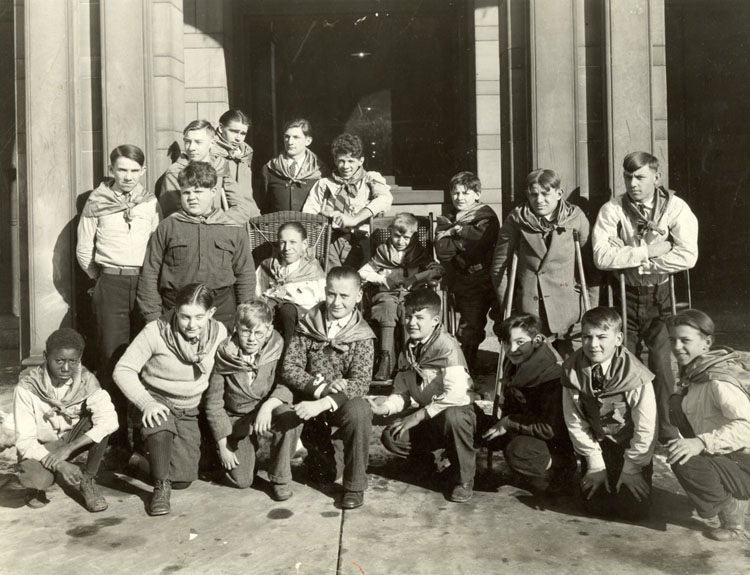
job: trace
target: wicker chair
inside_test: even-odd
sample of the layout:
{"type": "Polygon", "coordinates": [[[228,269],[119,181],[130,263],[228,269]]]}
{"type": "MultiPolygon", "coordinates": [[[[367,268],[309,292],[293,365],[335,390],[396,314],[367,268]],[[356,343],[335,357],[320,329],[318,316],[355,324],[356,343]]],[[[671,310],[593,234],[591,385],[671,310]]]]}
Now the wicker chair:
{"type": "MultiPolygon", "coordinates": [[[[393,218],[383,217],[376,217],[369,220],[370,254],[374,254],[378,246],[388,241],[390,234],[390,224],[393,218]]],[[[433,213],[426,216],[415,216],[418,221],[418,229],[417,233],[420,244],[436,259],[434,255],[434,222],[433,213]]],[[[455,335],[457,324],[455,307],[452,303],[452,297],[443,285],[437,293],[441,296],[442,306],[442,319],[444,327],[450,334],[455,335]]]]}
{"type": "Polygon", "coordinates": [[[247,226],[248,234],[253,257],[256,266],[265,259],[273,256],[277,241],[278,229],[284,224],[290,222],[299,222],[305,229],[307,233],[309,256],[316,258],[325,272],[331,237],[331,226],[328,218],[324,216],[293,211],[282,211],[254,217],[250,219],[247,226]]]}

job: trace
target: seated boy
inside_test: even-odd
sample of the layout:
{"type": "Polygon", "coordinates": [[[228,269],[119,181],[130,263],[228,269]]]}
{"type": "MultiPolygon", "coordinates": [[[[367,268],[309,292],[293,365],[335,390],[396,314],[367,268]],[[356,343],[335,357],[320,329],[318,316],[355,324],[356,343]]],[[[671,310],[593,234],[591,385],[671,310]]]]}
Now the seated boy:
{"type": "Polygon", "coordinates": [[[325,273],[316,259],[308,256],[307,232],[299,222],[288,222],[281,225],[278,231],[279,255],[264,260],[256,271],[256,296],[265,298],[275,308],[276,324],[283,337],[285,347],[295,333],[298,317],[325,299],[325,273]]]}
{"type": "Polygon", "coordinates": [[[416,237],[418,230],[418,221],[411,213],[399,213],[393,219],[390,225],[390,235],[387,242],[379,245],[370,261],[358,271],[364,281],[373,285],[377,290],[371,298],[370,320],[378,324],[379,330],[379,348],[375,361],[375,381],[383,381],[390,379],[394,367],[395,351],[395,328],[402,314],[403,295],[410,289],[422,283],[439,278],[443,268],[433,261],[431,255],[426,252],[416,237]]]}
{"type": "Polygon", "coordinates": [[[540,319],[530,313],[508,317],[500,326],[499,331],[506,359],[502,367],[502,401],[499,419],[483,436],[493,448],[503,449],[505,460],[509,467],[527,481],[534,491],[558,491],[568,486],[568,482],[575,474],[577,466],[562,412],[562,359],[544,338],[540,319]]]}
{"type": "Polygon", "coordinates": [[[403,456],[420,456],[443,446],[452,469],[456,470],[457,478],[447,499],[456,502],[468,502],[472,497],[476,463],[475,433],[477,421],[472,398],[470,394],[473,384],[458,342],[443,330],[440,323],[440,297],[429,288],[422,288],[408,294],[405,299],[406,324],[409,337],[405,351],[399,355],[399,370],[394,381],[393,393],[381,404],[372,404],[373,413],[378,415],[405,414],[382,432],[382,442],[388,451],[403,456]],[[410,408],[412,398],[420,406],[415,410],[410,408]]]}
{"type": "Polygon", "coordinates": [[[296,403],[293,409],[305,423],[301,439],[308,451],[307,466],[313,479],[335,481],[339,465],[335,462],[330,426],[338,427],[337,435],[343,442],[343,484],[345,492],[341,504],[343,509],[353,509],[362,506],[367,485],[366,469],[369,453],[369,442],[372,425],[372,412],[368,403],[363,397],[368,391],[372,371],[375,335],[356,307],[362,297],[361,278],[353,268],[337,267],[329,271],[326,284],[326,299],[300,319],[297,332],[291,341],[284,358],[281,377],[284,384],[294,392],[296,403]]]}
{"type": "Polygon", "coordinates": [[[478,348],[485,337],[485,328],[488,311],[492,309],[494,316],[498,306],[490,277],[490,270],[499,224],[498,219],[492,208],[480,202],[481,194],[481,182],[472,172],[459,172],[450,181],[451,196],[455,213],[437,219],[435,248],[438,261],[446,266],[446,280],[448,287],[455,297],[456,311],[461,315],[457,335],[470,370],[474,370],[478,348]]]}
{"type": "Polygon", "coordinates": [[[654,376],[640,361],[623,346],[622,319],[612,308],[598,307],[587,311],[582,318],[582,347],[563,363],[563,410],[566,424],[575,450],[582,458],[582,475],[581,486],[586,512],[596,515],[615,514],[625,519],[636,520],[646,517],[649,512],[653,453],[656,429],[656,404],[652,381],[654,376]]]}
{"type": "Polygon", "coordinates": [[[230,329],[233,323],[236,305],[253,299],[255,294],[255,270],[246,230],[212,203],[216,193],[217,173],[209,163],[192,161],[180,174],[182,210],[163,220],[151,237],[144,260],[137,292],[137,301],[145,322],[154,321],[173,307],[175,295],[180,288],[191,283],[202,283],[212,291],[216,308],[215,318],[230,329]]]}
{"type": "Polygon", "coordinates": [[[292,495],[290,462],[296,448],[298,419],[291,410],[292,394],[284,385],[275,382],[276,367],[282,352],[282,338],[272,327],[273,313],[265,302],[253,301],[239,306],[236,313],[234,334],[219,346],[205,399],[206,417],[218,446],[220,458],[229,483],[238,488],[248,488],[253,482],[260,434],[272,433],[270,478],[272,498],[277,501],[288,500],[292,495]]]}
{"type": "Polygon", "coordinates": [[[368,229],[366,220],[390,209],[392,202],[390,187],[380,173],[372,171],[365,171],[363,167],[364,161],[362,142],[358,136],[344,133],[336,137],[332,144],[332,154],[335,160],[336,170],[331,176],[321,179],[312,187],[302,209],[304,213],[321,214],[331,218],[334,231],[328,257],[328,270],[338,266],[347,265],[357,269],[365,263],[362,242],[368,229]]]}
{"type": "Polygon", "coordinates": [[[256,216],[260,213],[252,196],[251,187],[249,195],[242,193],[226,158],[211,152],[216,133],[211,123],[205,120],[194,120],[187,125],[183,132],[184,152],[167,170],[163,175],[158,193],[159,203],[165,218],[181,208],[181,185],[179,181],[179,175],[190,162],[209,162],[216,171],[220,182],[212,204],[218,209],[224,209],[229,217],[240,223],[246,222],[248,218],[256,216]]]}
{"type": "Polygon", "coordinates": [[[329,176],[330,171],[309,148],[313,140],[312,128],[309,121],[302,118],[290,120],[284,127],[284,151],[263,166],[261,173],[264,196],[263,203],[263,213],[270,213],[290,210],[300,211],[312,187],[320,178],[329,176]]]}
{"type": "Polygon", "coordinates": [[[17,448],[20,468],[19,481],[26,489],[26,502],[29,507],[38,508],[48,503],[45,492],[55,480],[79,488],[88,512],[106,511],[108,504],[96,486],[96,476],[106,448],[109,435],[118,430],[118,419],[109,394],[101,389],[97,378],[80,364],[85,344],[82,336],[70,328],[61,328],[52,333],[46,341],[43,364],[22,376],[14,393],[14,411],[17,448]],[[88,456],[83,472],[71,460],[87,450],[88,456]]]}
{"type": "MultiPolygon", "coordinates": [[[[498,233],[491,272],[499,303],[504,300],[507,282],[505,272],[510,265],[513,252],[519,257],[516,279],[517,307],[519,312],[535,315],[542,321],[542,332],[565,358],[580,346],[580,318],[584,310],[582,294],[572,287],[582,280],[578,275],[574,237],[577,232],[588,269],[593,268],[589,239],[589,223],[581,208],[566,202],[559,175],[554,170],[540,170],[530,172],[526,179],[527,201],[512,210],[498,233]]],[[[589,283],[589,299],[595,306],[598,302],[599,289],[589,283]]]]}

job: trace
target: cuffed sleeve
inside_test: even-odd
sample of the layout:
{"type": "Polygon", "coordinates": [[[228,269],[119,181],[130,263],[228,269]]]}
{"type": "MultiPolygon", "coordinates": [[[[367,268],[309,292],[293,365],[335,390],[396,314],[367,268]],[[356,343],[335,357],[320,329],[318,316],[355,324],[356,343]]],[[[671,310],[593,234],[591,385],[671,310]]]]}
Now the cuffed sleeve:
{"type": "Polygon", "coordinates": [[[77,236],[76,257],[80,266],[87,275],[92,279],[97,279],[99,274],[99,270],[94,260],[95,256],[95,244],[98,221],[97,217],[81,216],[78,225],[77,236]]]}
{"type": "Polygon", "coordinates": [[[630,412],[634,427],[633,434],[629,447],[625,451],[624,455],[623,474],[633,474],[639,472],[652,461],[655,440],[657,407],[653,386],[648,383],[626,393],[625,397],[630,407],[630,412]]]}
{"type": "Polygon", "coordinates": [[[34,397],[32,393],[17,386],[14,393],[14,414],[16,438],[16,448],[20,457],[24,459],[42,460],[49,452],[38,439],[37,425],[34,408],[34,397]]]}
{"type": "Polygon", "coordinates": [[[591,432],[590,426],[579,407],[579,393],[569,388],[563,388],[563,414],[574,449],[580,455],[586,458],[588,472],[600,471],[606,468],[602,454],[601,448],[591,432]]]}

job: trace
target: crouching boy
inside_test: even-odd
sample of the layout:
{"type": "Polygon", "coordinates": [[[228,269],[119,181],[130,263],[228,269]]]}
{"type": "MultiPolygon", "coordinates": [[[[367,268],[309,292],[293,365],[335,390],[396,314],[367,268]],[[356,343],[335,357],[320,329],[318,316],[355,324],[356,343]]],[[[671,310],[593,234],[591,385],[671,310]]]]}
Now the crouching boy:
{"type": "Polygon", "coordinates": [[[542,335],[542,323],[538,317],[530,314],[522,314],[505,319],[499,327],[500,337],[505,353],[502,376],[503,399],[500,418],[483,436],[493,448],[502,449],[507,465],[526,481],[534,492],[558,492],[568,487],[577,467],[562,411],[562,359],[542,335]]]}
{"type": "Polygon", "coordinates": [[[409,337],[405,351],[399,357],[399,370],[394,380],[393,393],[380,405],[373,404],[373,414],[388,415],[404,412],[405,416],[384,429],[382,436],[383,445],[390,451],[400,456],[418,456],[444,446],[451,467],[459,473],[447,499],[456,502],[466,502],[471,499],[476,468],[476,449],[475,444],[476,414],[470,392],[473,386],[461,348],[457,341],[443,330],[440,323],[440,297],[428,288],[421,288],[407,295],[405,299],[406,324],[409,337]],[[408,409],[413,398],[419,405],[418,409],[408,409]]]}
{"type": "Polygon", "coordinates": [[[217,443],[222,465],[226,472],[227,483],[239,488],[248,488],[253,483],[260,434],[272,433],[271,458],[269,477],[271,484],[271,497],[278,502],[292,497],[290,463],[296,444],[298,419],[291,409],[292,395],[288,388],[275,382],[276,367],[282,351],[283,341],[272,325],[273,315],[268,305],[260,300],[239,305],[236,313],[234,334],[219,346],[205,399],[206,416],[217,443]]]}
{"type": "Polygon", "coordinates": [[[345,492],[341,504],[343,509],[353,509],[362,506],[367,485],[366,469],[369,453],[369,441],[372,425],[372,411],[363,396],[368,392],[373,363],[375,335],[356,307],[362,296],[360,277],[354,269],[346,267],[335,267],[328,273],[326,285],[326,301],[313,308],[300,319],[298,330],[290,343],[283,361],[282,380],[295,394],[295,412],[305,423],[301,439],[308,452],[306,463],[311,479],[332,482],[336,480],[338,468],[331,439],[331,425],[338,428],[337,437],[343,441],[343,484],[345,492]]]}
{"type": "Polygon", "coordinates": [[[640,361],[623,346],[622,319],[612,308],[597,307],[585,313],[582,319],[582,349],[577,350],[563,365],[563,410],[566,424],[575,450],[582,458],[582,476],[581,485],[586,512],[596,515],[615,514],[625,519],[636,520],[644,518],[649,513],[653,453],[656,429],[656,404],[652,381],[654,376],[640,361]]]}
{"type": "Polygon", "coordinates": [[[79,488],[88,512],[99,512],[107,509],[108,505],[96,486],[96,476],[106,448],[109,435],[118,429],[117,416],[109,394],[101,389],[95,376],[80,364],[85,344],[82,336],[70,328],[62,328],[52,333],[47,340],[43,363],[21,378],[14,394],[14,412],[20,469],[19,480],[26,489],[26,502],[29,507],[38,508],[48,503],[45,492],[56,480],[79,488]],[[82,472],[71,460],[88,450],[87,461],[82,472]]]}

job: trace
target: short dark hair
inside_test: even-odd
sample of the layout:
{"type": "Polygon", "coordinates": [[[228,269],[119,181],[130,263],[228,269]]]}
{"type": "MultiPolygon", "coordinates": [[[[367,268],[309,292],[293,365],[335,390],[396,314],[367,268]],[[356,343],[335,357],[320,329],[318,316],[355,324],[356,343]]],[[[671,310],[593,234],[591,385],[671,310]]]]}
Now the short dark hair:
{"type": "Polygon", "coordinates": [[[358,288],[361,288],[362,282],[360,275],[355,269],[349,266],[337,266],[328,271],[326,278],[326,282],[339,279],[350,279],[354,280],[358,288]]]}
{"type": "Polygon", "coordinates": [[[403,212],[395,215],[389,226],[392,229],[401,232],[401,233],[414,232],[418,231],[419,226],[419,222],[413,214],[407,212],[403,212]]]}
{"type": "Polygon", "coordinates": [[[467,190],[471,190],[477,193],[481,194],[481,181],[474,173],[467,171],[463,171],[454,175],[449,182],[449,190],[451,191],[459,185],[465,186],[467,190]]]}
{"type": "Polygon", "coordinates": [[[423,309],[427,310],[435,316],[439,316],[441,312],[441,300],[439,295],[431,289],[426,287],[414,290],[408,293],[404,299],[404,306],[407,313],[423,309]]]}
{"type": "Polygon", "coordinates": [[[288,130],[292,128],[300,128],[305,136],[312,137],[313,133],[311,123],[307,119],[301,118],[297,118],[287,122],[284,126],[283,131],[284,133],[288,130]]]}
{"type": "Polygon", "coordinates": [[[215,132],[213,125],[207,120],[202,119],[200,120],[193,120],[187,125],[183,131],[183,136],[186,136],[188,132],[201,130],[205,130],[213,135],[215,132]]]}
{"type": "Polygon", "coordinates": [[[561,185],[561,179],[558,173],[553,170],[547,169],[538,169],[528,173],[526,180],[526,188],[530,191],[534,185],[538,185],[543,189],[547,191],[554,189],[560,189],[561,185]]]}
{"type": "Polygon", "coordinates": [[[45,350],[48,355],[56,351],[64,349],[73,349],[82,353],[85,348],[85,339],[74,329],[65,327],[55,330],[47,339],[45,345],[45,350]]]}
{"type": "Polygon", "coordinates": [[[683,325],[691,327],[702,333],[705,337],[713,337],[715,332],[715,325],[712,319],[706,313],[696,309],[687,309],[679,312],[675,315],[668,318],[667,321],[668,328],[672,328],[683,325]]]}
{"type": "Polygon", "coordinates": [[[242,110],[238,109],[230,109],[221,115],[219,119],[219,123],[223,126],[227,126],[231,122],[237,122],[241,124],[246,125],[250,128],[250,119],[242,110]]]}
{"type": "Polygon", "coordinates": [[[633,173],[644,166],[648,165],[649,168],[655,172],[659,170],[659,160],[650,153],[642,151],[638,151],[636,152],[632,152],[626,155],[623,161],[623,168],[626,173],[633,173]]]}
{"type": "Polygon", "coordinates": [[[216,186],[218,179],[217,173],[215,169],[210,163],[204,162],[191,162],[178,173],[178,183],[182,189],[190,187],[205,188],[212,188],[216,186]]]}
{"type": "Polygon", "coordinates": [[[363,157],[363,146],[360,137],[356,135],[348,133],[344,133],[334,138],[334,139],[331,145],[331,152],[334,160],[339,156],[349,154],[353,157],[358,159],[363,157]]]}
{"type": "Polygon", "coordinates": [[[139,147],[129,144],[125,144],[115,147],[110,154],[110,165],[114,166],[116,160],[122,157],[132,160],[139,164],[142,168],[145,162],[145,154],[139,147]]]}
{"type": "Polygon", "coordinates": [[[279,228],[277,233],[277,237],[280,237],[282,232],[287,229],[291,229],[297,231],[301,236],[303,240],[307,240],[307,232],[304,226],[299,222],[294,221],[292,222],[286,222],[282,224],[279,228]]]}
{"type": "Polygon", "coordinates": [[[600,306],[588,310],[583,316],[581,320],[582,327],[586,326],[590,326],[601,329],[612,329],[616,332],[621,332],[623,328],[623,320],[619,314],[615,309],[607,307],[600,306]]]}
{"type": "Polygon", "coordinates": [[[511,330],[517,328],[522,329],[532,339],[542,332],[542,327],[541,320],[536,315],[525,313],[509,316],[500,324],[498,332],[500,341],[507,344],[510,343],[511,330]]]}
{"type": "Polygon", "coordinates": [[[174,300],[174,308],[177,309],[184,305],[199,305],[208,310],[213,307],[214,299],[212,290],[202,283],[193,283],[182,287],[176,292],[174,300]]]}

